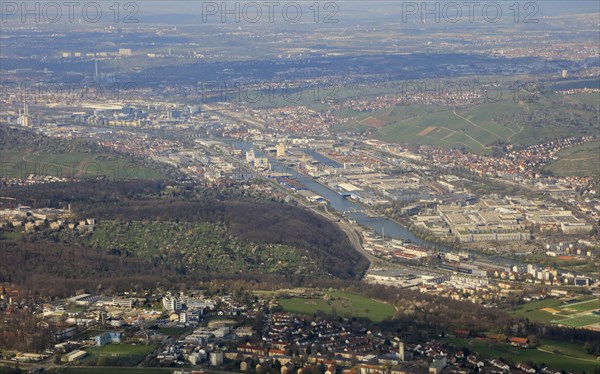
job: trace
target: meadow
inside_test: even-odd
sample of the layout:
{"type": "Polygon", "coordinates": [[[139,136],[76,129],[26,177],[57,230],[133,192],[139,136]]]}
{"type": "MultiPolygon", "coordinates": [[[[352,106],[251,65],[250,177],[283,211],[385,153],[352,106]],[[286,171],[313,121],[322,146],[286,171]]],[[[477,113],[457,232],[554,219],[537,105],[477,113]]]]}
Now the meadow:
{"type": "Polygon", "coordinates": [[[115,344],[108,344],[102,347],[92,347],[87,350],[88,356],[82,359],[82,362],[94,362],[99,366],[132,366],[136,365],[144,359],[149,354],[153,351],[153,347],[145,345],[115,344]]]}
{"type": "Polygon", "coordinates": [[[544,300],[529,302],[514,309],[510,312],[514,315],[540,322],[548,323],[552,323],[574,327],[583,327],[600,323],[600,316],[591,312],[600,310],[600,300],[596,299],[582,298],[575,302],[566,304],[560,299],[549,298],[544,300]]]}
{"type": "Polygon", "coordinates": [[[326,292],[322,298],[310,297],[312,298],[294,297],[280,300],[279,302],[285,311],[298,314],[311,315],[318,313],[322,313],[329,316],[338,316],[362,318],[366,318],[375,323],[383,321],[392,317],[395,313],[394,307],[386,303],[368,298],[357,294],[338,291],[326,292]]]}

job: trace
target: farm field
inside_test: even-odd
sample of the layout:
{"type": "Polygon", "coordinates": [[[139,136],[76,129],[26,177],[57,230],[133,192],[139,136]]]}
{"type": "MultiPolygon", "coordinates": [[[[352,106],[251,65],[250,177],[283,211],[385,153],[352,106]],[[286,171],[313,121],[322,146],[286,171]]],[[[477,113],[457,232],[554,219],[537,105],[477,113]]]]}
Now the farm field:
{"type": "Polygon", "coordinates": [[[530,302],[518,307],[510,312],[514,315],[519,316],[533,320],[546,323],[553,323],[573,327],[591,327],[600,323],[600,316],[592,312],[600,310],[600,300],[596,299],[581,299],[576,302],[566,304],[560,299],[549,298],[544,300],[530,302]]]}
{"type": "Polygon", "coordinates": [[[576,312],[580,312],[591,311],[598,309],[600,309],[600,300],[596,299],[593,299],[589,300],[585,300],[578,302],[570,304],[564,305],[560,308],[563,310],[567,311],[572,310],[576,312]]]}
{"type": "Polygon", "coordinates": [[[536,103],[523,104],[506,100],[493,103],[485,103],[467,108],[453,109],[430,113],[423,113],[407,120],[399,119],[391,123],[376,134],[377,138],[412,144],[428,144],[448,148],[462,148],[477,153],[486,153],[491,151],[493,145],[497,143],[508,143],[526,145],[537,143],[547,138],[559,136],[566,136],[570,133],[566,128],[548,123],[545,127],[532,128],[522,118],[532,111],[540,112],[544,110],[543,106],[536,103]],[[423,132],[431,127],[434,131],[423,132]]]}
{"type": "Polygon", "coordinates": [[[285,311],[300,314],[307,314],[309,315],[321,312],[327,315],[336,315],[348,317],[367,318],[376,323],[390,318],[394,315],[395,311],[394,307],[388,304],[355,294],[338,291],[324,293],[330,299],[325,301],[325,297],[321,298],[309,298],[295,297],[280,300],[280,304],[285,311]]]}
{"type": "Polygon", "coordinates": [[[55,154],[47,153],[26,153],[9,150],[0,150],[0,157],[7,165],[3,172],[9,177],[24,179],[33,174],[63,178],[69,178],[73,177],[81,179],[103,177],[116,180],[131,179],[161,179],[165,177],[160,171],[142,166],[127,160],[119,160],[104,155],[84,153],[59,153],[55,154]],[[7,166],[15,163],[15,168],[7,166]]]}
{"type": "MultiPolygon", "coordinates": [[[[347,109],[332,113],[341,118],[347,118],[346,122],[333,131],[371,131],[373,137],[382,140],[405,144],[422,145],[427,144],[445,148],[462,148],[468,151],[483,154],[490,153],[497,147],[507,144],[525,146],[569,136],[579,136],[596,134],[598,129],[596,114],[590,106],[581,107],[581,102],[576,98],[570,101],[563,100],[562,95],[548,94],[532,101],[518,101],[508,92],[499,101],[482,103],[461,107],[439,107],[412,105],[401,105],[369,112],[355,112],[347,109]]],[[[579,99],[588,102],[588,97],[579,99]]]]}

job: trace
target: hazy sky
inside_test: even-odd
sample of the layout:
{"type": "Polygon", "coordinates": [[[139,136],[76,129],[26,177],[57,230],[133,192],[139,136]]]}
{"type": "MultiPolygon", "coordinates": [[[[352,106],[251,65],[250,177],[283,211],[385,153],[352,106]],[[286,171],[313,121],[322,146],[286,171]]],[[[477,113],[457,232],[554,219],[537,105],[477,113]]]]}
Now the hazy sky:
{"type": "MultiPolygon", "coordinates": [[[[328,3],[335,3],[340,9],[357,15],[372,14],[378,14],[401,13],[403,8],[407,8],[409,3],[421,5],[424,1],[376,0],[350,0],[322,1],[308,0],[310,1],[297,0],[293,1],[279,0],[233,1],[229,0],[225,1],[221,0],[211,1],[189,0],[138,0],[139,8],[152,13],[174,13],[183,15],[198,11],[208,3],[222,4],[224,2],[231,5],[238,2],[242,6],[251,2],[259,4],[262,8],[267,9],[265,3],[271,1],[279,4],[279,8],[285,4],[295,2],[299,4],[306,9],[316,2],[323,6],[328,3]]],[[[444,0],[442,1],[425,1],[429,4],[439,3],[441,7],[449,3],[459,4],[462,9],[466,10],[465,4],[469,2],[480,3],[479,8],[492,3],[499,3],[506,11],[513,3],[518,2],[523,7],[528,3],[534,3],[538,6],[540,15],[555,15],[586,12],[600,12],[600,2],[593,0],[554,0],[520,1],[509,0],[483,1],[464,0],[452,1],[444,0]]]]}
{"type": "MultiPolygon", "coordinates": [[[[457,16],[457,9],[462,13],[460,20],[468,19],[469,7],[467,3],[479,3],[474,9],[475,19],[482,19],[483,8],[487,5],[492,6],[487,10],[493,18],[496,3],[500,5],[502,15],[500,24],[511,22],[514,16],[514,0],[480,1],[465,0],[451,1],[427,1],[423,8],[424,1],[396,1],[392,0],[384,1],[379,0],[371,1],[364,0],[318,1],[314,0],[306,1],[293,1],[277,0],[275,7],[275,23],[281,20],[282,7],[291,3],[299,4],[303,12],[302,20],[305,21],[314,16],[314,3],[319,4],[321,18],[331,13],[342,24],[371,24],[379,22],[392,23],[396,21],[400,22],[404,19],[410,22],[418,22],[426,9],[435,9],[437,3],[439,15],[446,11],[449,18],[457,16]]],[[[185,1],[175,0],[142,0],[136,2],[139,6],[140,19],[149,22],[162,22],[172,24],[179,23],[183,24],[196,23],[204,16],[210,21],[217,21],[222,14],[225,2],[228,9],[234,9],[236,2],[241,9],[251,3],[258,4],[262,13],[261,21],[268,18],[269,6],[265,4],[272,0],[244,1],[209,1],[189,0],[185,1]]],[[[554,0],[541,0],[537,1],[518,1],[520,9],[519,17],[522,18],[529,14],[537,18],[586,13],[599,15],[600,9],[600,2],[594,0],[586,1],[554,0]]],[[[255,9],[251,5],[247,11],[250,17],[255,16],[255,9]]],[[[427,16],[428,20],[433,20],[431,14],[427,16]]],[[[295,10],[291,6],[290,13],[295,10]]],[[[229,20],[234,16],[229,15],[229,20]]],[[[247,22],[240,22],[247,25],[247,22]]]]}

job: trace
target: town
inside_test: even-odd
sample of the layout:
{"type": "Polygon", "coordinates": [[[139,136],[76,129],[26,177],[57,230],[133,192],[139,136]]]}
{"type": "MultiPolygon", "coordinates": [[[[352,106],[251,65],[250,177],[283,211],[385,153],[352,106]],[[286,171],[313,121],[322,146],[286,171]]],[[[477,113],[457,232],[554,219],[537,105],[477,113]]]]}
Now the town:
{"type": "Polygon", "coordinates": [[[1,4],[0,133],[0,373],[44,372],[74,374],[129,373],[390,374],[413,373],[597,373],[600,369],[600,175],[598,5],[592,2],[483,4],[466,18],[467,3],[330,2],[270,4],[285,10],[253,15],[268,3],[158,2],[89,3],[58,16],[68,3],[1,4]],[[450,10],[464,11],[453,19],[450,10]]]}

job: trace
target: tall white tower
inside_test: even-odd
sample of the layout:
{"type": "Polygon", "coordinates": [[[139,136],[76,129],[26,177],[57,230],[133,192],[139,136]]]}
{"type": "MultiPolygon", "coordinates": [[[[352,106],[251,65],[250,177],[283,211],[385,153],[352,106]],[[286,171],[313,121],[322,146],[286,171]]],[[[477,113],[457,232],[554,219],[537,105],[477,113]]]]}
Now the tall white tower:
{"type": "Polygon", "coordinates": [[[28,104],[26,100],[23,105],[23,112],[20,114],[19,119],[19,123],[21,126],[28,127],[30,126],[29,115],[28,108],[28,104]]]}
{"type": "Polygon", "coordinates": [[[405,361],[405,349],[403,341],[399,342],[398,352],[398,356],[401,361],[405,361]]]}

